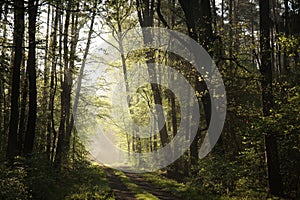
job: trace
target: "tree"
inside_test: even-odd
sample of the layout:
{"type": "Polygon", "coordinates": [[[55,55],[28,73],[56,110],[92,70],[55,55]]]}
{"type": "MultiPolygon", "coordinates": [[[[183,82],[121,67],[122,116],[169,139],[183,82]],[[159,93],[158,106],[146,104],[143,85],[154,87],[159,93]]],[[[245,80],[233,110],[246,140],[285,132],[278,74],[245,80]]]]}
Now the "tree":
{"type": "MultiPolygon", "coordinates": [[[[272,91],[272,63],[271,58],[270,35],[270,21],[269,17],[270,9],[270,0],[259,0],[260,14],[260,39],[261,57],[261,61],[260,70],[262,77],[261,82],[262,92],[262,96],[263,116],[266,117],[270,116],[273,108],[274,103],[272,91]]],[[[268,177],[268,181],[271,195],[279,196],[283,196],[283,185],[280,170],[279,162],[277,145],[277,141],[275,133],[271,130],[267,130],[265,134],[265,142],[266,154],[268,177]]]]}
{"type": "MultiPolygon", "coordinates": [[[[212,53],[212,39],[213,35],[212,28],[212,20],[210,2],[209,0],[200,1],[196,0],[190,1],[179,0],[181,6],[184,12],[186,24],[188,31],[189,36],[193,39],[201,44],[208,52],[212,53]]],[[[210,122],[211,112],[211,104],[209,95],[207,87],[204,80],[200,81],[199,80],[202,75],[196,74],[195,83],[195,88],[198,93],[202,95],[200,97],[204,107],[205,116],[206,120],[206,126],[208,127],[210,122]]],[[[199,157],[198,152],[199,151],[198,144],[200,137],[201,132],[201,128],[199,127],[196,135],[191,145],[191,162],[193,165],[196,164],[199,157]]],[[[195,57],[198,55],[194,55],[195,57]]],[[[200,108],[200,102],[199,105],[200,108]]]]}
{"type": "MultiPolygon", "coordinates": [[[[68,1],[67,4],[66,14],[65,18],[63,36],[63,75],[61,78],[61,112],[59,129],[57,145],[55,159],[54,163],[57,168],[60,168],[61,165],[68,152],[70,143],[70,134],[73,127],[70,127],[71,113],[71,92],[73,79],[72,75],[72,71],[74,68],[75,51],[78,40],[78,22],[77,13],[72,13],[71,11],[75,6],[72,1],[68,1]],[[72,36],[71,45],[70,49],[68,44],[69,42],[69,36],[70,20],[72,20],[71,34],[72,36]],[[76,15],[76,23],[74,19],[76,15]]],[[[77,2],[76,4],[77,8],[78,6],[77,2]]]]}
{"type": "Polygon", "coordinates": [[[37,97],[36,74],[36,40],[35,36],[36,32],[36,22],[38,6],[38,0],[29,0],[28,6],[29,12],[29,50],[28,55],[27,68],[29,80],[29,106],[28,115],[27,128],[25,136],[24,147],[24,154],[28,154],[32,153],[35,137],[36,118],[37,112],[37,97]]]}
{"type": "Polygon", "coordinates": [[[17,136],[19,116],[19,105],[20,83],[20,69],[23,58],[22,46],[23,42],[24,28],[24,0],[14,0],[14,42],[13,69],[13,73],[11,85],[12,86],[11,99],[11,112],[10,119],[9,132],[7,150],[7,157],[10,159],[17,155],[17,136]]]}
{"type": "MultiPolygon", "coordinates": [[[[154,0],[137,0],[136,3],[138,14],[139,23],[142,28],[144,28],[153,27],[154,15],[154,0]]],[[[148,72],[151,79],[151,87],[153,94],[154,99],[154,103],[158,105],[162,105],[162,98],[160,89],[158,84],[153,84],[158,81],[157,80],[156,67],[154,64],[155,63],[154,52],[150,50],[146,54],[146,60],[148,67],[148,72]]],[[[157,126],[162,127],[160,131],[160,137],[162,146],[165,146],[169,140],[166,126],[164,113],[157,107],[156,108],[156,112],[158,120],[159,125],[157,126]]],[[[144,39],[144,43],[146,44],[150,44],[153,42],[151,37],[149,37],[151,33],[146,29],[143,30],[144,39]]]]}

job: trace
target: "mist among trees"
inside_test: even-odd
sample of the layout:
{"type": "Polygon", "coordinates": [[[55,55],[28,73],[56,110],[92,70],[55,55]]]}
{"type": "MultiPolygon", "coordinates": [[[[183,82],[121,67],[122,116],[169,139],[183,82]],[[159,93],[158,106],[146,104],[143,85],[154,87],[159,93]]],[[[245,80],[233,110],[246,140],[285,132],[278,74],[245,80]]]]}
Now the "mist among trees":
{"type": "MultiPolygon", "coordinates": [[[[1,0],[0,6],[0,199],[168,199],[201,199],[300,199],[300,193],[300,0],[120,0],[72,0],[1,0]],[[130,51],[129,46],[138,42],[138,37],[146,45],[156,41],[147,35],[150,26],[179,32],[188,36],[204,48],[213,60],[222,77],[226,91],[227,104],[225,121],[221,136],[210,153],[201,160],[199,151],[210,124],[214,105],[210,97],[209,89],[203,77],[189,61],[175,54],[151,48],[146,48],[130,51]],[[89,151],[88,139],[100,128],[129,156],[141,153],[154,152],[168,145],[176,136],[180,128],[185,130],[185,140],[192,143],[183,155],[170,165],[150,173],[134,174],[108,168],[97,161],[89,151]],[[194,90],[186,91],[184,106],[180,104],[180,100],[169,88],[156,83],[166,78],[179,90],[184,87],[179,82],[183,77],[194,90]],[[195,126],[193,111],[195,103],[199,109],[200,118],[195,126]],[[142,28],[139,36],[129,34],[133,30],[142,28]],[[163,65],[172,68],[176,73],[166,70],[163,65]],[[148,137],[144,138],[138,134],[148,132],[148,137]],[[180,127],[182,119],[186,122],[184,127],[180,127]],[[150,84],[143,84],[145,80],[151,80],[150,84]],[[149,129],[140,128],[150,124],[149,129]],[[195,128],[195,137],[190,137],[195,128]],[[182,113],[181,105],[187,113],[182,113]]],[[[128,162],[137,168],[143,165],[143,160],[128,162]]],[[[105,147],[105,140],[96,144],[105,147]]]]}

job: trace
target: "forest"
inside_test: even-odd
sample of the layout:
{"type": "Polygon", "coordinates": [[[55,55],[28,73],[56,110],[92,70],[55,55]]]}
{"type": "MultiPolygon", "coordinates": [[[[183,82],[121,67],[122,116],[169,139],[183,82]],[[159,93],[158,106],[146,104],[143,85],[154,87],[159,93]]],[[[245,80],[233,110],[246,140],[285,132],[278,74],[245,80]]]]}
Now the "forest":
{"type": "Polygon", "coordinates": [[[209,200],[300,199],[300,0],[0,0],[0,199],[9,200],[22,199],[56,199],[177,200],[209,200]]]}

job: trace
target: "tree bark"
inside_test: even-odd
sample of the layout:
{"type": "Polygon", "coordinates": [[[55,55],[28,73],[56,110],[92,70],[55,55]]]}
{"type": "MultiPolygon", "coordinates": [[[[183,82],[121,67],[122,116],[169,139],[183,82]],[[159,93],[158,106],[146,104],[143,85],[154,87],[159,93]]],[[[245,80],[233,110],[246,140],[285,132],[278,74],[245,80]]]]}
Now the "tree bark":
{"type": "Polygon", "coordinates": [[[29,83],[29,108],[28,115],[27,128],[25,136],[24,151],[25,154],[29,154],[32,153],[35,137],[35,132],[37,112],[37,98],[36,75],[36,43],[35,39],[36,29],[36,21],[38,5],[38,0],[29,0],[28,8],[29,14],[29,32],[28,30],[29,36],[29,47],[27,67],[29,83]]]}
{"type": "MultiPolygon", "coordinates": [[[[203,1],[196,0],[188,1],[182,0],[178,0],[184,12],[189,36],[193,39],[198,42],[210,53],[212,53],[212,38],[213,34],[212,27],[212,20],[210,4],[210,0],[201,0],[203,1]],[[198,28],[195,22],[200,25],[198,28]]],[[[199,82],[198,75],[196,75],[195,84],[195,88],[198,92],[203,94],[201,100],[204,106],[204,110],[206,118],[207,127],[209,126],[211,114],[211,104],[209,95],[207,87],[204,81],[199,82]]],[[[195,165],[199,157],[198,152],[198,141],[200,137],[201,131],[199,127],[197,133],[192,143],[190,148],[191,156],[191,163],[195,165]]]]}
{"type": "MultiPolygon", "coordinates": [[[[150,0],[137,0],[137,7],[139,22],[142,28],[153,27],[154,5],[154,0],[148,1],[150,0]]],[[[158,84],[154,83],[157,82],[156,70],[155,65],[154,52],[150,50],[150,51],[146,53],[148,72],[152,82],[151,87],[153,93],[154,99],[154,103],[158,105],[162,105],[162,99],[160,89],[158,84]]],[[[164,111],[162,111],[156,107],[156,112],[158,120],[159,127],[162,127],[160,131],[160,137],[162,146],[165,146],[168,142],[168,136],[167,129],[165,121],[165,116],[163,112],[164,111]]],[[[147,33],[143,32],[144,36],[147,34],[147,37],[144,37],[144,43],[147,44],[151,44],[152,42],[152,38],[147,33]]]]}
{"type": "MultiPolygon", "coordinates": [[[[262,77],[261,84],[262,92],[263,116],[267,117],[271,115],[271,111],[273,107],[272,81],[272,63],[271,58],[270,35],[270,20],[269,16],[270,10],[270,0],[259,0],[260,14],[260,37],[261,59],[261,63],[260,70],[262,77]]],[[[265,137],[266,159],[268,178],[269,187],[271,195],[278,196],[283,196],[283,185],[280,170],[278,154],[277,145],[277,140],[275,135],[271,130],[267,130],[265,137]]]]}
{"type": "MultiPolygon", "coordinates": [[[[52,36],[52,40],[50,46],[50,51],[49,55],[51,59],[52,63],[51,64],[50,87],[49,92],[50,99],[49,101],[48,108],[50,112],[49,116],[50,118],[50,125],[47,127],[48,135],[47,137],[51,139],[51,133],[53,134],[52,145],[52,147],[50,157],[50,161],[51,165],[54,161],[54,158],[56,147],[57,132],[55,128],[54,115],[54,100],[56,92],[57,86],[57,77],[56,68],[58,60],[56,53],[57,51],[57,36],[59,21],[59,17],[61,13],[59,9],[56,9],[55,14],[53,25],[53,30],[51,34],[52,36]]],[[[50,140],[50,144],[47,144],[49,149],[51,148],[51,142],[50,140]]],[[[53,14],[54,16],[54,11],[53,14]]]]}
{"type": "MultiPolygon", "coordinates": [[[[78,26],[78,16],[77,12],[72,14],[72,18],[71,25],[72,23],[71,29],[71,33],[72,37],[71,42],[71,49],[69,58],[70,60],[69,67],[67,71],[67,88],[66,94],[67,92],[66,109],[66,135],[64,145],[65,151],[68,152],[70,148],[71,134],[73,129],[74,123],[74,119],[72,114],[71,113],[72,109],[71,104],[71,94],[73,78],[73,73],[75,70],[75,65],[76,49],[78,41],[80,28],[78,26]]],[[[79,4],[77,4],[77,9],[79,6],[79,4]]]]}
{"type": "MultiPolygon", "coordinates": [[[[288,37],[289,35],[289,11],[288,0],[284,0],[284,6],[285,10],[284,15],[284,25],[285,33],[285,37],[288,37]]],[[[286,45],[284,45],[283,52],[283,74],[288,75],[289,73],[289,67],[288,58],[288,54],[287,50],[286,45]]]]}
{"type": "Polygon", "coordinates": [[[6,155],[8,159],[12,159],[13,157],[17,155],[17,135],[19,116],[19,105],[20,83],[20,71],[21,63],[23,58],[22,47],[24,31],[24,0],[15,0],[14,3],[14,42],[15,46],[14,48],[13,71],[12,80],[11,87],[12,85],[11,100],[11,110],[9,130],[8,142],[6,155]]]}
{"type": "MultiPolygon", "coordinates": [[[[72,123],[71,126],[73,126],[74,120],[76,123],[77,115],[77,109],[79,102],[81,88],[84,71],[89,51],[92,38],[94,23],[96,15],[97,5],[97,0],[95,0],[94,3],[90,27],[88,34],[87,42],[85,50],[82,61],[81,67],[79,73],[77,82],[77,86],[75,94],[74,102],[73,106],[73,110],[71,122],[72,123]]],[[[74,134],[73,147],[74,147],[75,147],[76,137],[74,134]]],[[[75,150],[75,149],[76,148],[73,148],[73,154],[75,150]]],[[[73,158],[74,160],[74,155],[73,158]]]]}
{"type": "Polygon", "coordinates": [[[67,112],[68,90],[67,91],[68,83],[68,77],[69,60],[68,39],[69,32],[70,16],[70,10],[72,6],[71,5],[71,1],[69,1],[68,4],[66,12],[64,28],[63,37],[63,52],[64,50],[63,61],[64,59],[63,68],[64,75],[65,76],[61,77],[61,89],[62,89],[61,96],[61,109],[60,122],[58,136],[57,146],[56,150],[55,161],[54,160],[55,167],[60,168],[61,165],[64,148],[64,144],[66,136],[66,128],[67,112]]]}
{"type": "MultiPolygon", "coordinates": [[[[27,106],[28,88],[28,75],[26,71],[23,66],[23,68],[21,71],[21,77],[23,77],[21,83],[23,85],[21,90],[22,90],[21,98],[20,113],[18,136],[18,152],[21,154],[23,150],[24,140],[24,135],[26,131],[26,116],[27,106]]],[[[25,63],[23,61],[23,63],[25,67],[25,63]]]]}
{"type": "Polygon", "coordinates": [[[50,111],[48,106],[50,98],[49,91],[49,80],[50,68],[48,63],[48,59],[50,60],[48,51],[49,45],[49,37],[50,21],[51,7],[49,3],[47,11],[47,18],[46,27],[47,25],[46,32],[45,52],[44,59],[44,73],[43,88],[44,86],[43,93],[43,114],[44,118],[43,122],[46,124],[42,132],[45,132],[46,136],[46,153],[47,159],[50,165],[51,140],[51,116],[50,111]]]}

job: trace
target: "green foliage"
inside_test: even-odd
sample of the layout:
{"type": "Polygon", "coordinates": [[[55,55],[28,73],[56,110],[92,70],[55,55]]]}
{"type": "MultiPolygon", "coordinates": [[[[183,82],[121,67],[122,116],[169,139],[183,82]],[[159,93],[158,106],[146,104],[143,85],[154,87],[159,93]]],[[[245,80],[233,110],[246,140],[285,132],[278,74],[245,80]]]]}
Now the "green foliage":
{"type": "Polygon", "coordinates": [[[300,89],[299,85],[296,85],[297,81],[294,84],[289,86],[285,84],[286,88],[283,92],[284,94],[284,98],[276,101],[277,109],[272,112],[274,114],[265,120],[272,121],[272,128],[277,134],[278,139],[279,143],[279,152],[281,172],[282,172],[285,191],[289,192],[285,195],[291,198],[295,198],[299,189],[298,181],[300,175],[299,171],[300,161],[300,137],[299,133],[300,125],[300,103],[300,89]]]}
{"type": "MultiPolygon", "coordinates": [[[[270,110],[270,116],[262,117],[261,82],[259,67],[261,63],[259,41],[259,11],[257,1],[222,1],[224,7],[216,8],[214,29],[212,38],[214,45],[211,50],[217,65],[223,76],[228,101],[226,121],[220,141],[211,154],[196,165],[189,168],[190,156],[188,151],[173,167],[167,167],[172,173],[193,174],[185,179],[186,183],[179,183],[156,174],[144,174],[147,180],[184,199],[264,199],[267,195],[267,181],[264,136],[268,132],[274,134],[278,142],[280,169],[283,180],[285,196],[290,199],[299,198],[300,160],[300,88],[299,69],[300,41],[299,34],[292,31],[297,22],[294,18],[299,13],[299,5],[292,3],[287,18],[282,0],[272,6],[271,18],[273,19],[271,39],[274,107],[270,110]],[[281,30],[287,23],[291,30],[281,30]]],[[[137,26],[137,11],[145,10],[145,4],[137,8],[136,1],[116,0],[118,1],[105,0],[95,9],[93,1],[75,1],[70,3],[71,7],[69,28],[65,24],[68,2],[60,1],[49,4],[49,12],[46,7],[50,0],[39,6],[40,12],[37,21],[37,74],[38,106],[34,155],[29,158],[17,158],[13,164],[0,164],[0,199],[114,199],[102,169],[87,162],[87,152],[76,136],[70,143],[73,148],[62,161],[60,170],[55,169],[45,158],[44,153],[50,139],[50,150],[57,154],[57,143],[52,128],[60,132],[60,120],[66,114],[61,103],[68,100],[62,91],[66,70],[70,69],[73,75],[82,61],[82,50],[86,42],[87,24],[89,24],[91,11],[97,9],[97,21],[94,28],[102,28],[98,32],[112,32],[117,43],[122,41],[128,30],[137,26]],[[81,28],[79,41],[75,41],[75,35],[72,30],[77,20],[81,28]],[[49,33],[45,33],[45,17],[49,13],[49,33]],[[73,56],[67,46],[78,42],[75,52],[73,56]],[[55,27],[55,16],[60,16],[59,27],[55,27]],[[62,34],[67,27],[71,31],[67,34],[62,34]],[[52,100],[52,94],[54,103],[53,108],[48,105],[52,100]],[[68,53],[63,49],[66,41],[68,53]],[[53,111],[53,120],[49,114],[53,111]]],[[[109,72],[122,69],[121,60],[105,64],[110,66],[102,75],[97,84],[85,89],[81,94],[80,111],[82,118],[76,120],[86,126],[77,126],[85,131],[87,137],[94,132],[95,122],[100,123],[103,129],[117,133],[120,148],[132,152],[149,152],[161,147],[160,138],[142,139],[124,133],[135,132],[116,125],[112,118],[110,98],[106,94],[114,84],[114,80],[109,80],[109,72]],[[89,101],[94,104],[90,110],[97,113],[98,118],[93,121],[83,114],[89,101]],[[95,95],[93,88],[106,92],[95,95]]],[[[0,31],[0,43],[0,160],[5,159],[9,125],[13,61],[13,7],[7,1],[1,2],[0,31]]],[[[154,111],[153,93],[150,85],[143,85],[130,96],[131,101],[130,118],[139,125],[148,125],[150,113],[154,111]]],[[[185,17],[180,2],[161,1],[161,12],[171,29],[186,33],[185,17]]],[[[172,54],[156,51],[156,61],[174,68],[193,84],[198,75],[190,63],[172,54]]],[[[186,114],[180,112],[178,101],[175,97],[175,114],[171,106],[172,93],[162,86],[161,92],[169,138],[173,138],[172,116],[176,114],[177,120],[186,114]]],[[[148,49],[138,49],[128,53],[125,57],[128,72],[134,72],[133,63],[145,65],[148,49]]],[[[133,183],[122,172],[115,172],[127,186],[133,191],[138,199],[157,199],[133,183]]],[[[21,67],[21,88],[26,88],[25,74],[27,65],[26,61],[28,53],[27,34],[24,35],[24,62],[21,67]]],[[[29,99],[25,99],[25,116],[19,117],[26,122],[28,115],[27,108],[29,99]]],[[[128,77],[129,87],[137,81],[133,75],[128,77]]],[[[157,68],[162,78],[169,75],[161,69],[157,68]]],[[[107,38],[96,31],[93,35],[107,38]]],[[[160,21],[155,14],[155,23],[160,21]]],[[[25,25],[28,26],[28,18],[25,18],[25,25]]],[[[100,42],[99,37],[91,42],[100,42]]],[[[122,47],[117,45],[115,53],[122,47]]],[[[127,51],[126,43],[122,48],[127,51]]],[[[124,112],[120,107],[117,112],[124,112]]],[[[22,129],[17,137],[23,134],[22,129]]],[[[93,67],[99,68],[99,63],[93,67]]],[[[162,22],[154,25],[161,26],[162,22]]]]}
{"type": "Polygon", "coordinates": [[[110,199],[112,195],[106,181],[104,172],[97,166],[93,166],[89,164],[84,164],[74,169],[66,169],[60,172],[58,172],[48,167],[44,168],[32,168],[32,177],[29,181],[33,189],[33,192],[36,198],[41,199],[110,199]]]}
{"type": "Polygon", "coordinates": [[[220,199],[219,195],[214,195],[204,189],[201,184],[195,184],[190,182],[184,183],[178,183],[177,181],[170,179],[164,177],[164,176],[153,173],[148,173],[142,175],[145,179],[154,185],[155,185],[164,189],[163,190],[167,191],[178,197],[182,199],[189,200],[193,200],[220,199]]]}
{"type": "Polygon", "coordinates": [[[228,194],[234,190],[235,184],[239,178],[239,174],[240,170],[233,160],[232,162],[231,162],[223,157],[220,156],[216,154],[209,157],[205,159],[200,161],[197,176],[194,181],[196,183],[203,186],[206,190],[219,194],[228,194]]]}
{"type": "Polygon", "coordinates": [[[73,192],[67,196],[66,199],[85,199],[89,200],[96,199],[102,200],[107,199],[113,199],[113,196],[111,190],[108,185],[106,180],[105,173],[98,165],[91,165],[86,167],[82,167],[76,170],[72,175],[72,182],[74,183],[71,190],[73,192]]]}
{"type": "Polygon", "coordinates": [[[135,196],[138,200],[158,200],[158,198],[144,190],[130,180],[124,173],[119,171],[118,171],[113,172],[117,175],[126,186],[135,196]]]}
{"type": "Polygon", "coordinates": [[[204,189],[204,190],[214,194],[218,194],[221,196],[227,196],[227,197],[240,199],[241,197],[245,198],[254,199],[260,199],[264,197],[266,193],[261,182],[260,175],[262,178],[260,167],[260,158],[252,148],[248,148],[244,153],[234,159],[230,159],[230,157],[224,157],[220,152],[212,154],[206,158],[200,161],[198,166],[196,167],[197,175],[192,181],[193,184],[201,185],[204,189]]]}
{"type": "Polygon", "coordinates": [[[44,159],[32,158],[15,164],[17,167],[9,168],[4,165],[0,165],[0,184],[1,188],[0,193],[0,199],[5,199],[12,200],[18,199],[22,200],[31,199],[43,199],[47,200],[58,199],[75,199],[79,200],[102,199],[113,199],[112,192],[108,186],[104,171],[98,166],[92,165],[88,162],[84,162],[75,168],[66,168],[61,171],[58,171],[47,164],[44,159]]]}
{"type": "Polygon", "coordinates": [[[30,191],[24,180],[27,175],[27,173],[24,168],[25,167],[17,166],[10,168],[3,164],[4,165],[0,165],[0,199],[15,200],[23,200],[30,199],[31,195],[30,196],[30,191]]]}
{"type": "Polygon", "coordinates": [[[284,35],[279,35],[277,39],[278,44],[280,44],[288,54],[288,56],[292,57],[296,56],[297,53],[299,53],[299,50],[300,38],[295,36],[290,36],[288,37],[284,35]]]}

